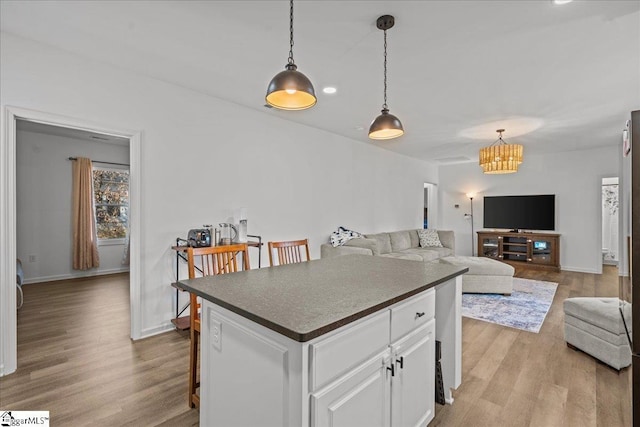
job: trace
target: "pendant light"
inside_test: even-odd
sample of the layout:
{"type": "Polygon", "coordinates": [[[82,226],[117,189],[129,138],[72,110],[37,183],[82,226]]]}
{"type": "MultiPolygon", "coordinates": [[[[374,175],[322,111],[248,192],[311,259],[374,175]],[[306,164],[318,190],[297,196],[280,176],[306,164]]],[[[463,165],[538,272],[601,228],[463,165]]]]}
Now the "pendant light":
{"type": "Polygon", "coordinates": [[[267,90],[266,99],[267,104],[276,108],[286,110],[300,110],[307,109],[315,105],[317,101],[312,83],[305,75],[298,71],[293,58],[293,0],[290,0],[290,47],[288,61],[284,71],[277,74],[270,82],[267,90]]]}
{"type": "Polygon", "coordinates": [[[392,139],[403,135],[404,131],[403,127],[399,119],[390,113],[387,104],[387,30],[394,26],[394,17],[390,15],[379,16],[376,22],[377,28],[384,31],[384,102],[382,106],[381,115],[375,118],[371,124],[369,130],[369,138],[377,140],[383,140],[392,139]]]}
{"type": "Polygon", "coordinates": [[[485,174],[505,174],[517,172],[519,166],[523,160],[523,146],[519,144],[508,144],[502,140],[502,134],[506,129],[498,129],[499,137],[492,145],[480,149],[479,156],[479,163],[485,174]]]}

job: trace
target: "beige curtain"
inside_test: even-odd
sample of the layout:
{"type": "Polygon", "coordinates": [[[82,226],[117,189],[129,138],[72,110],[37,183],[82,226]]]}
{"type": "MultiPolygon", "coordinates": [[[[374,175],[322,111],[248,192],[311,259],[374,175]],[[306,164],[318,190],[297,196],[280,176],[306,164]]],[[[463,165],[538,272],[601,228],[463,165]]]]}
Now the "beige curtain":
{"type": "Polygon", "coordinates": [[[87,270],[93,268],[99,267],[99,256],[97,246],[97,235],[94,211],[93,206],[93,191],[92,164],[90,159],[78,157],[73,163],[73,269],[78,270],[87,270]]]}

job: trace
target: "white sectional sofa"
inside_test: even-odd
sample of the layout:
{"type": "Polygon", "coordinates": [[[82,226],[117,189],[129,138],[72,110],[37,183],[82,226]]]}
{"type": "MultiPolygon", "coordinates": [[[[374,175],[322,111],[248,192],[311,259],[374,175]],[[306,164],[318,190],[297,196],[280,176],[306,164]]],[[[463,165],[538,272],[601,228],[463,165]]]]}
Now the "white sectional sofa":
{"type": "Polygon", "coordinates": [[[399,231],[367,234],[362,238],[353,238],[341,246],[335,247],[328,243],[321,245],[321,258],[353,254],[361,254],[427,262],[432,262],[444,257],[454,256],[454,231],[438,230],[437,232],[443,247],[421,247],[417,229],[399,231]]]}

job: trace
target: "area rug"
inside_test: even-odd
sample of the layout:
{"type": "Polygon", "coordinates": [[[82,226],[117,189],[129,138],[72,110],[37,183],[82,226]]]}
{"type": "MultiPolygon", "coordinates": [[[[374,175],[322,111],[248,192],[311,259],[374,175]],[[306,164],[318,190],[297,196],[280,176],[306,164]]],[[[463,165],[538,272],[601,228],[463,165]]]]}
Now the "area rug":
{"type": "Polygon", "coordinates": [[[550,282],[513,278],[513,292],[510,297],[499,294],[462,294],[462,316],[498,324],[531,332],[538,333],[542,325],[553,300],[558,284],[550,282]]]}

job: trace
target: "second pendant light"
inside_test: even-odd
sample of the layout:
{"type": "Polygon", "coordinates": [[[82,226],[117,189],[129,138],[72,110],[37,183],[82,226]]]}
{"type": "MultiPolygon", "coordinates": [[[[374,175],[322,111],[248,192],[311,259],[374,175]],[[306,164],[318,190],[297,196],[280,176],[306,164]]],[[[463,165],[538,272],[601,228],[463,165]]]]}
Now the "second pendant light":
{"type": "Polygon", "coordinates": [[[374,119],[369,128],[369,138],[377,140],[384,140],[396,138],[401,136],[405,133],[402,124],[398,118],[390,113],[387,104],[387,30],[394,26],[394,17],[390,15],[385,15],[378,18],[376,22],[377,28],[384,31],[384,101],[380,115],[374,119]]]}

